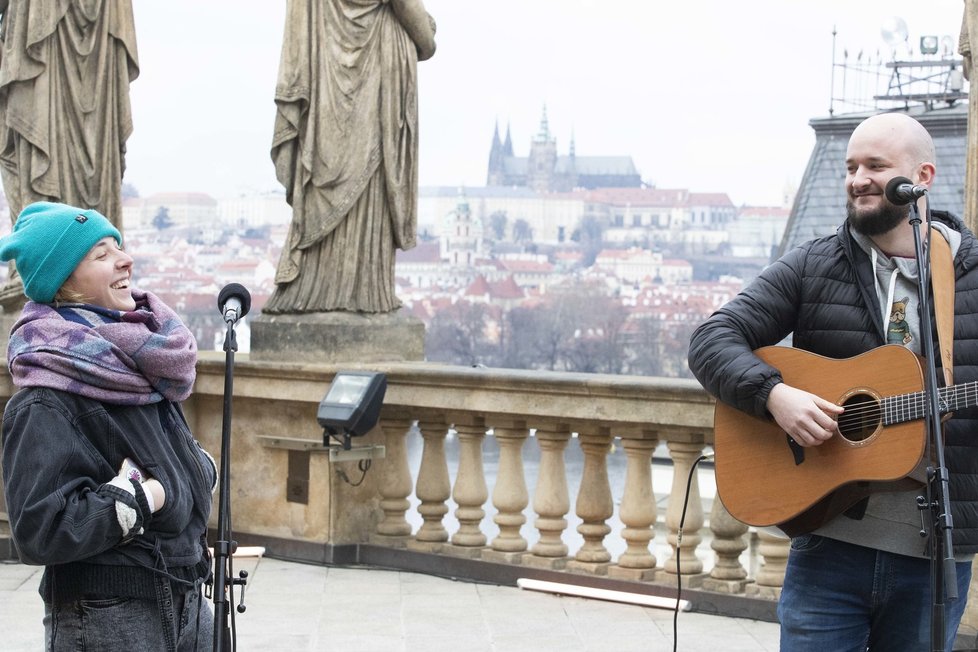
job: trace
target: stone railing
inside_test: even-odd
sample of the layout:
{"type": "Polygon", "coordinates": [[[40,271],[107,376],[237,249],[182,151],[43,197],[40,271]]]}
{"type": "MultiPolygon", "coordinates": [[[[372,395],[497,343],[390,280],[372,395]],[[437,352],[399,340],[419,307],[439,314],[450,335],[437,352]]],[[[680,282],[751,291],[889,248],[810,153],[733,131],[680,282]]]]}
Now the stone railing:
{"type": "MultiPolygon", "coordinates": [[[[713,481],[710,467],[701,464],[691,483],[682,536],[680,530],[687,480],[698,457],[711,451],[713,402],[695,382],[667,379],[443,366],[425,363],[372,364],[363,366],[292,365],[252,362],[240,355],[235,370],[232,428],[232,506],[236,532],[330,546],[367,543],[407,550],[640,582],[674,583],[679,570],[685,586],[710,591],[776,597],[788,549],[786,540],[751,531],[728,515],[719,500],[700,498],[699,477],[713,481]],[[354,445],[383,445],[385,452],[362,476],[356,462],[330,462],[322,447],[322,433],[315,420],[316,409],[336,370],[360,368],[386,372],[388,387],[379,427],[354,445]],[[568,459],[577,458],[579,482],[568,483],[568,459]],[[672,464],[652,463],[654,457],[667,456],[672,464]],[[669,489],[653,491],[671,478],[669,489]]],[[[202,361],[197,386],[188,408],[198,437],[216,454],[220,445],[223,360],[202,361]]]]}

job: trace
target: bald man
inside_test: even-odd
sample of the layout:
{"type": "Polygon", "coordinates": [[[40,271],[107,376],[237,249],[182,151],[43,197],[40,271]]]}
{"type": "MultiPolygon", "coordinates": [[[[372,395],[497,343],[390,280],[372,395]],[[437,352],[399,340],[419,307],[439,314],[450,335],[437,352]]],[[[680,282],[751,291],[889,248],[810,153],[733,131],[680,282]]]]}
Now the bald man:
{"type": "MultiPolygon", "coordinates": [[[[889,180],[904,176],[917,185],[929,187],[937,174],[933,141],[922,124],[901,112],[872,115],[857,126],[848,143],[845,162],[846,216],[836,233],[802,245],[784,255],[697,329],[691,338],[688,360],[694,375],[715,398],[750,415],[775,422],[793,442],[796,452],[814,449],[840,434],[837,420],[843,412],[835,396],[822,396],[787,384],[779,370],[754,353],[758,348],[779,343],[790,335],[793,347],[831,358],[851,358],[886,344],[903,346],[920,355],[922,338],[911,206],[892,204],[883,193],[889,180]]],[[[834,511],[801,535],[795,527],[778,612],[781,625],[781,650],[931,650],[930,542],[920,537],[921,517],[916,500],[922,489],[882,491],[834,511]]],[[[949,470],[954,549],[959,598],[945,605],[946,650],[950,650],[965,606],[974,554],[978,551],[978,409],[958,409],[945,425],[946,463],[949,470]]],[[[954,262],[955,290],[953,355],[955,383],[978,382],[978,250],[974,236],[955,215],[933,209],[930,227],[921,225],[922,240],[946,240],[954,262]]],[[[881,381],[898,370],[878,369],[881,381]]]]}

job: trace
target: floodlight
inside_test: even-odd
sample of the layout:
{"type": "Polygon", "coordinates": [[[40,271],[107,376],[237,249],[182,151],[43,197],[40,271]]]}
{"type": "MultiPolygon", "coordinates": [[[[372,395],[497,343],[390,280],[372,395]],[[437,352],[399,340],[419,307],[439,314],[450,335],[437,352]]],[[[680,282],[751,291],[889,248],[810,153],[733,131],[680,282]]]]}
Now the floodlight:
{"type": "Polygon", "coordinates": [[[908,30],[906,22],[902,18],[893,16],[885,20],[882,26],[881,31],[882,37],[887,44],[894,48],[906,42],[908,38],[908,30]]]}
{"type": "Polygon", "coordinates": [[[937,53],[939,48],[939,37],[932,35],[920,36],[920,53],[923,55],[932,55],[937,53]]]}
{"type": "Polygon", "coordinates": [[[324,445],[328,445],[329,436],[340,440],[344,449],[349,451],[351,437],[364,435],[376,425],[386,390],[386,375],[379,372],[355,372],[349,371],[336,374],[325,396],[320,403],[317,415],[317,421],[324,429],[324,445]]]}

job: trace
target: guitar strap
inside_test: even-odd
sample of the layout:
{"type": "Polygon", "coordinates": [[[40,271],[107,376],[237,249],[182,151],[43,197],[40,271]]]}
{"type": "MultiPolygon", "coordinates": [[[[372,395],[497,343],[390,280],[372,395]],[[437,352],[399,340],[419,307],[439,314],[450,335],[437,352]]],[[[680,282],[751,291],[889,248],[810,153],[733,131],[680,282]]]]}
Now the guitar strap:
{"type": "Polygon", "coordinates": [[[930,231],[931,255],[931,285],[933,294],[935,318],[937,329],[939,352],[946,387],[953,385],[954,289],[954,270],[950,247],[945,237],[932,227],[930,231]]]}

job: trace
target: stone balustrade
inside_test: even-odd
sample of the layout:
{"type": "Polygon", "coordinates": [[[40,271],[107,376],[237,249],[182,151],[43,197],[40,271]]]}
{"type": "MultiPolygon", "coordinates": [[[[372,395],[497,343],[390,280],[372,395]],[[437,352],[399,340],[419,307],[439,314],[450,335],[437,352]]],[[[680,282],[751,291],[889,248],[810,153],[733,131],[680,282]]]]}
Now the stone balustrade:
{"type": "MultiPolygon", "coordinates": [[[[719,500],[702,501],[697,475],[692,476],[688,501],[683,501],[692,465],[712,448],[713,401],[694,381],[607,375],[457,367],[425,363],[408,363],[332,366],[255,362],[239,355],[235,370],[232,433],[232,509],[235,531],[258,536],[332,546],[369,543],[398,549],[640,582],[673,584],[681,572],[684,586],[718,592],[776,597],[788,548],[785,540],[761,534],[759,563],[748,561],[749,528],[729,517],[719,500]],[[364,475],[353,461],[329,463],[314,416],[335,371],[369,369],[387,373],[388,388],[378,428],[353,444],[385,447],[384,459],[374,459],[364,475]],[[624,456],[624,479],[608,476],[611,451],[624,456]],[[579,480],[568,483],[567,458],[583,457],[579,480]],[[667,496],[654,495],[660,476],[673,478],[667,496]],[[288,498],[303,482],[308,487],[306,503],[288,498]],[[665,454],[673,464],[653,463],[653,457],[665,454]],[[483,458],[487,450],[495,452],[492,465],[483,458]],[[613,554],[611,538],[625,548],[613,554]]],[[[223,358],[202,360],[194,395],[187,407],[196,433],[208,449],[219,453],[223,387],[223,358]]],[[[698,473],[712,474],[704,463],[698,473]]]]}

